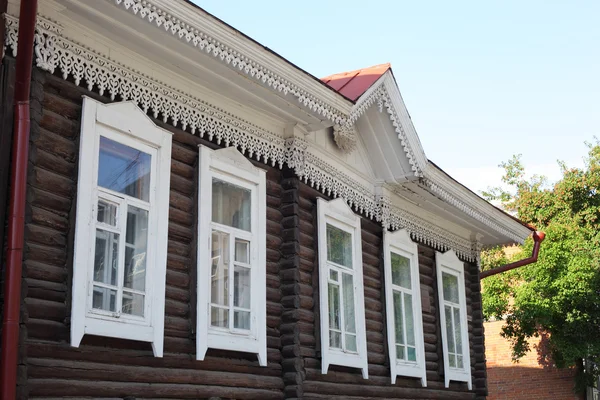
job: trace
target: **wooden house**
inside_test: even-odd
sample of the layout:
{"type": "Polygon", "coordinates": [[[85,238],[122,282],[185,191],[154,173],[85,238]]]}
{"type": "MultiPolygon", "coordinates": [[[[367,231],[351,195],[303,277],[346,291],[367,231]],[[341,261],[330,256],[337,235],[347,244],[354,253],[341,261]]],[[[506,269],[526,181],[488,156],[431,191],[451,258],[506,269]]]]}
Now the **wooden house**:
{"type": "MultiPolygon", "coordinates": [[[[30,102],[31,124],[28,159],[17,375],[17,398],[190,399],[484,399],[487,393],[478,260],[481,247],[520,242],[531,234],[531,229],[478,197],[427,159],[388,64],[318,79],[186,0],[40,0],[35,33],[30,102]]],[[[5,44],[1,79],[0,228],[7,224],[8,180],[19,9],[19,0],[9,0],[5,7],[5,44]]]]}

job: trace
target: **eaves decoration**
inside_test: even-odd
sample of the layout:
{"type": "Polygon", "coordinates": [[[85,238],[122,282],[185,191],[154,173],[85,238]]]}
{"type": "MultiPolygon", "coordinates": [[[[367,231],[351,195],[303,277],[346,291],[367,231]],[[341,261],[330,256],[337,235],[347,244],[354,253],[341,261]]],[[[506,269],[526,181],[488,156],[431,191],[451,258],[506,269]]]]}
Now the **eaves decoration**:
{"type": "MultiPolygon", "coordinates": [[[[312,144],[301,138],[284,139],[282,135],[266,130],[202,100],[189,93],[184,93],[160,81],[112,60],[107,56],[84,46],[64,36],[60,25],[42,17],[38,17],[35,39],[35,63],[38,68],[52,73],[59,72],[64,79],[72,78],[75,82],[112,99],[135,101],[143,111],[174,126],[226,146],[234,146],[247,156],[279,168],[286,165],[295,171],[298,177],[321,192],[334,198],[341,197],[357,211],[391,229],[407,229],[414,239],[443,251],[453,248],[464,260],[478,261],[480,245],[477,241],[465,239],[416,215],[394,206],[389,198],[376,195],[373,188],[362,185],[340,169],[332,165],[312,151],[312,144]]],[[[5,50],[16,57],[17,45],[18,19],[5,14],[6,23],[5,50]]]]}
{"type": "MultiPolygon", "coordinates": [[[[208,34],[200,27],[179,18],[156,5],[157,1],[141,0],[105,0],[132,13],[148,23],[162,29],[179,40],[209,55],[236,70],[286,96],[290,95],[296,98],[297,102],[329,120],[334,126],[334,139],[339,148],[346,153],[354,152],[357,144],[357,137],[354,125],[356,121],[369,108],[376,102],[380,111],[387,113],[400,141],[413,173],[418,178],[434,193],[482,223],[492,226],[516,241],[522,240],[520,236],[500,226],[448,191],[428,171],[427,160],[422,153],[422,149],[412,145],[409,136],[415,136],[406,132],[398,111],[401,107],[395,105],[385,80],[380,81],[377,87],[370,89],[370,94],[360,99],[349,114],[345,113],[315,96],[306,89],[289,81],[256,60],[250,55],[208,34]]],[[[198,119],[194,112],[185,110],[180,119],[185,130],[188,115],[193,114],[191,127],[193,132],[196,126],[193,122],[198,119]]]]}
{"type": "Polygon", "coordinates": [[[310,93],[280,76],[266,67],[251,59],[251,57],[207,34],[199,26],[193,26],[161,9],[150,1],[144,0],[106,0],[113,1],[118,6],[122,7],[143,19],[163,29],[182,41],[236,69],[240,72],[286,95],[292,95],[304,106],[324,117],[335,124],[345,124],[347,119],[344,113],[327,104],[310,93]]]}

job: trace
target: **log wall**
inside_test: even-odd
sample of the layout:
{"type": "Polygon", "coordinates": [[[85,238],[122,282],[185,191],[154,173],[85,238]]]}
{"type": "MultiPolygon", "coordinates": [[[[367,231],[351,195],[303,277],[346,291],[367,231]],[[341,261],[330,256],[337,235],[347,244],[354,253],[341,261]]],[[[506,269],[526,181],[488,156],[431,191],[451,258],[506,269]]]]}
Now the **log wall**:
{"type": "Polygon", "coordinates": [[[268,367],[260,367],[255,355],[209,349],[205,361],[195,361],[195,251],[197,208],[198,144],[217,145],[157,121],[159,125],[174,132],[172,157],[165,315],[165,353],[163,358],[154,358],[150,344],[85,335],[80,348],[70,348],[70,325],[72,261],[81,104],[83,94],[104,101],[108,100],[61,78],[35,69],[32,85],[32,130],[28,184],[23,289],[19,399],[55,399],[60,397],[192,399],[204,398],[243,399],[341,398],[357,400],[370,398],[427,399],[473,399],[485,396],[485,374],[479,288],[476,265],[467,264],[466,282],[469,312],[473,319],[469,324],[475,391],[468,392],[465,384],[452,382],[449,389],[444,389],[435,272],[434,249],[419,245],[419,251],[428,387],[423,389],[416,379],[398,377],[396,385],[391,386],[385,324],[385,308],[382,281],[382,227],[374,222],[362,217],[365,301],[369,370],[369,380],[363,380],[358,370],[332,366],[327,376],[320,373],[318,274],[316,242],[316,198],[326,197],[303,183],[287,167],[282,170],[255,163],[267,171],[267,329],[268,367]]]}

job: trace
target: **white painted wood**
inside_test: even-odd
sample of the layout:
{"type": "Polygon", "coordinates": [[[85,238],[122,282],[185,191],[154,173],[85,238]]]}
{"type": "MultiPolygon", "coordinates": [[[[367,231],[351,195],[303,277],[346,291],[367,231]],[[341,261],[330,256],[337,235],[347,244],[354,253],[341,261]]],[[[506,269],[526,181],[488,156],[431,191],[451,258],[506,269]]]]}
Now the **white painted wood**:
{"type": "Polygon", "coordinates": [[[444,253],[436,252],[436,271],[438,287],[439,310],[443,350],[445,387],[449,387],[450,380],[467,382],[469,390],[472,390],[472,378],[471,374],[469,338],[465,289],[464,263],[459,259],[454,251],[450,250],[444,253]],[[442,271],[455,276],[459,279],[458,280],[461,322],[460,326],[463,352],[463,368],[450,368],[448,357],[448,339],[446,331],[446,319],[444,310],[445,304],[442,281],[442,271]]]}
{"type": "Polygon", "coordinates": [[[384,270],[388,348],[390,360],[391,380],[394,385],[397,376],[406,376],[420,378],[423,387],[427,387],[423,329],[421,299],[421,292],[418,257],[418,245],[410,239],[410,235],[405,229],[392,232],[385,230],[383,237],[384,259],[384,270]],[[416,350],[416,362],[407,362],[397,359],[395,329],[392,275],[391,256],[392,251],[410,260],[411,282],[411,290],[402,290],[412,295],[412,299],[416,350]]]}
{"type": "MultiPolygon", "coordinates": [[[[207,147],[199,145],[199,197],[198,210],[199,218],[198,229],[197,320],[196,343],[198,360],[203,360],[208,348],[212,348],[253,353],[257,354],[260,366],[267,366],[266,329],[266,171],[255,166],[233,147],[213,151],[207,147]],[[215,328],[210,326],[211,241],[212,230],[215,225],[212,221],[212,182],[213,178],[228,182],[251,191],[251,232],[242,233],[237,229],[218,225],[218,230],[250,240],[251,268],[251,331],[215,328]]],[[[232,296],[230,292],[230,305],[232,296]]]]}
{"type": "MultiPolygon", "coordinates": [[[[71,346],[78,347],[84,334],[90,334],[151,342],[155,356],[163,357],[164,309],[168,221],[168,196],[170,185],[170,165],[172,134],[154,124],[135,104],[128,102],[106,105],[84,96],[80,141],[80,145],[73,273],[73,294],[71,324],[71,346]],[[118,294],[122,293],[124,260],[124,227],[128,204],[148,210],[148,228],[144,301],[144,318],[120,313],[121,295],[117,296],[116,313],[93,309],[91,304],[95,239],[97,202],[100,194],[103,198],[107,198],[119,205],[121,226],[119,254],[118,294]],[[145,202],[104,188],[99,189],[97,185],[100,135],[149,154],[151,158],[149,201],[145,202]]],[[[101,226],[105,231],[111,228],[101,226]]]]}
{"type": "Polygon", "coordinates": [[[326,374],[330,364],[352,367],[361,369],[363,378],[368,380],[368,367],[366,337],[362,253],[361,228],[361,218],[353,212],[342,198],[329,201],[317,198],[318,226],[319,282],[320,314],[320,332],[322,367],[322,373],[326,374]],[[329,270],[327,256],[326,224],[330,224],[351,234],[353,242],[353,274],[357,348],[356,353],[342,351],[329,346],[329,315],[328,288],[329,270]]]}

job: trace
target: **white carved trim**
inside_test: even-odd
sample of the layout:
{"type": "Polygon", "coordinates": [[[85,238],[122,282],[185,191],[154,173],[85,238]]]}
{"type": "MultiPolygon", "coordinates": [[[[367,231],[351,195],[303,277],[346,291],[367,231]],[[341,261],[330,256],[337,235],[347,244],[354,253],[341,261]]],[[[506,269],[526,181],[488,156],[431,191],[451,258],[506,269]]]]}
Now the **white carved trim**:
{"type": "Polygon", "coordinates": [[[124,8],[146,21],[164,29],[183,42],[213,57],[264,84],[285,95],[289,94],[295,97],[297,101],[335,124],[345,124],[347,119],[345,114],[277,74],[264,65],[252,59],[241,51],[227,45],[205,33],[202,29],[185,22],[147,0],[113,0],[116,5],[124,8]]]}
{"type": "Polygon", "coordinates": [[[458,255],[469,261],[476,261],[479,256],[475,251],[480,248],[475,246],[471,240],[467,240],[425,220],[407,211],[392,205],[390,199],[384,196],[379,196],[379,207],[380,213],[376,219],[384,226],[393,230],[404,229],[410,232],[412,238],[435,249],[443,251],[451,249],[455,250],[458,255]]]}
{"type": "Polygon", "coordinates": [[[388,115],[409,162],[412,170],[416,177],[423,177],[423,172],[422,167],[418,164],[417,158],[410,144],[407,134],[404,129],[395,107],[385,87],[385,80],[380,80],[379,86],[373,89],[370,94],[360,100],[356,105],[349,119],[353,124],[376,102],[380,112],[383,112],[384,107],[388,115]]]}
{"type": "MultiPolygon", "coordinates": [[[[248,122],[191,95],[177,90],[162,82],[120,64],[63,36],[62,28],[57,24],[39,16],[35,42],[36,66],[53,73],[57,68],[65,79],[72,77],[76,84],[85,83],[88,89],[103,94],[108,93],[112,99],[120,97],[124,100],[132,100],[146,112],[150,111],[155,118],[160,116],[164,121],[207,138],[225,146],[235,146],[248,156],[280,168],[286,163],[303,180],[323,193],[335,198],[341,197],[355,210],[393,229],[406,228],[414,239],[438,249],[455,249],[460,256],[472,262],[478,258],[476,243],[462,238],[411,213],[390,205],[391,201],[376,196],[372,188],[364,186],[348,175],[314,154],[309,143],[299,138],[285,139],[281,136],[248,122]]],[[[16,54],[18,23],[18,18],[6,15],[6,47],[16,54]]],[[[393,111],[392,103],[384,97],[379,97],[383,103],[393,111]]],[[[405,150],[410,147],[406,143],[405,150]]]]}
{"type": "MultiPolygon", "coordinates": [[[[424,179],[425,185],[434,193],[443,200],[462,211],[473,218],[492,228],[505,236],[510,238],[516,242],[522,242],[522,236],[515,232],[506,228],[490,217],[480,212],[474,207],[469,205],[458,196],[455,196],[439,184],[428,178],[424,179]]],[[[524,227],[524,231],[528,229],[524,227]]]]}
{"type": "Polygon", "coordinates": [[[357,136],[353,125],[347,126],[349,125],[342,126],[338,125],[334,125],[333,130],[334,141],[337,145],[344,153],[349,154],[355,150],[357,146],[357,136]]]}

